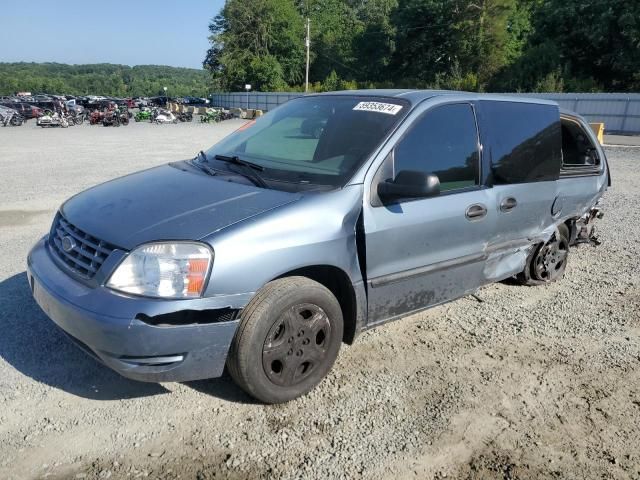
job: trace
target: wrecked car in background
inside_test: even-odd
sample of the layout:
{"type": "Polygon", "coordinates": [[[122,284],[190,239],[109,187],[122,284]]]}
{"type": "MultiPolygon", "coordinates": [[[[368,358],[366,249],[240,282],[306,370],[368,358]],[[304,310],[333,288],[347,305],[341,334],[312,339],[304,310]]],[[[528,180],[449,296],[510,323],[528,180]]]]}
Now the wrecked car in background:
{"type": "Polygon", "coordinates": [[[307,96],[293,100],[246,126],[192,160],[172,163],[114,180],[76,195],[61,206],[49,233],[37,243],[28,256],[28,277],[35,299],[52,320],[88,353],[128,378],[146,381],[183,381],[221,376],[225,365],[241,388],[263,402],[286,402],[311,390],[330,370],[343,342],[350,343],[365,329],[468,295],[483,285],[511,278],[532,286],[552,282],[563,276],[572,244],[593,241],[593,221],[601,215],[599,201],[610,184],[606,156],[585,121],[550,102],[476,94],[426,91],[357,91],[307,96]]]}

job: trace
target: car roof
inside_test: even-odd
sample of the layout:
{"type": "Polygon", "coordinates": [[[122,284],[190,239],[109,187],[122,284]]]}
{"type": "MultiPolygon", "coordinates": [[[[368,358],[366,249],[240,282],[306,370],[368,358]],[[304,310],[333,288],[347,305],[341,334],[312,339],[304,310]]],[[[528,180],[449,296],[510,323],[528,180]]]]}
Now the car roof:
{"type": "Polygon", "coordinates": [[[464,97],[470,100],[483,100],[504,101],[526,103],[532,103],[558,106],[557,102],[541,99],[523,96],[505,95],[496,94],[446,90],[384,89],[366,89],[362,90],[348,90],[316,94],[320,96],[330,96],[353,95],[368,97],[389,98],[404,98],[410,101],[414,105],[431,98],[438,97],[451,96],[464,97]]]}
{"type": "Polygon", "coordinates": [[[589,123],[587,119],[580,114],[574,111],[562,108],[560,108],[560,115],[563,116],[567,116],[582,120],[585,123],[589,123]]]}

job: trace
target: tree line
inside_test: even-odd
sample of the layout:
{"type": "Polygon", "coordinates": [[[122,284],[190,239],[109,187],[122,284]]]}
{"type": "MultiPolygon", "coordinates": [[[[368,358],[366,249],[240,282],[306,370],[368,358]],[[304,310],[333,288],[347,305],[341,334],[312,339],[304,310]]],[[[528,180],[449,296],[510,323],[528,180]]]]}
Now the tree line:
{"type": "Polygon", "coordinates": [[[246,82],[263,91],[303,90],[305,70],[305,19],[311,20],[311,88],[318,91],[370,87],[442,88],[478,91],[525,91],[548,92],[577,91],[631,91],[640,89],[640,2],[625,0],[251,0],[227,0],[225,6],[210,24],[210,47],[203,64],[211,72],[215,90],[242,90],[246,82]]]}
{"type": "Polygon", "coordinates": [[[29,91],[33,93],[45,93],[79,95],[100,95],[118,97],[152,96],[163,95],[165,86],[169,96],[191,96],[204,97],[210,93],[210,77],[204,70],[151,65],[133,66],[106,64],[72,65],[53,63],[0,63],[0,95],[8,95],[20,91],[29,91]]]}

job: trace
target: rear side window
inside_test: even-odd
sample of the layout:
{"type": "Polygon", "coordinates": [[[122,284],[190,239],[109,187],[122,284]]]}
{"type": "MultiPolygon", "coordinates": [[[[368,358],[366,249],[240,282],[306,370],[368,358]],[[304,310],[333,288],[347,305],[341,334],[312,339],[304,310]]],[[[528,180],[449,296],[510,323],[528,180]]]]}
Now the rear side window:
{"type": "Polygon", "coordinates": [[[561,155],[561,146],[562,142],[559,110],[557,106],[549,105],[494,101],[480,101],[483,131],[488,137],[484,143],[490,154],[493,185],[506,184],[551,181],[559,179],[562,160],[561,155]]]}
{"type": "Polygon", "coordinates": [[[478,135],[474,112],[470,104],[452,104],[434,108],[419,118],[396,147],[394,154],[394,177],[402,170],[418,171],[438,175],[442,192],[471,187],[479,183],[479,170],[478,135]]]}
{"type": "Polygon", "coordinates": [[[567,170],[578,169],[582,170],[587,169],[598,171],[600,163],[600,159],[596,148],[589,136],[578,122],[569,118],[563,117],[561,121],[562,125],[562,149],[563,169],[567,170]]]}

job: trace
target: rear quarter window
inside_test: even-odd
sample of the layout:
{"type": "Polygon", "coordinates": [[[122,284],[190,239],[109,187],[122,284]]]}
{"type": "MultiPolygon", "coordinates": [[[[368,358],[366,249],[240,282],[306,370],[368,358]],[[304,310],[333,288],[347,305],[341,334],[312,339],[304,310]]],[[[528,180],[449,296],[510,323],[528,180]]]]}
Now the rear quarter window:
{"type": "Polygon", "coordinates": [[[598,174],[601,162],[597,149],[590,136],[585,130],[578,120],[568,117],[562,117],[561,121],[562,127],[562,173],[567,174],[575,172],[582,173],[590,170],[598,174]]]}
{"type": "Polygon", "coordinates": [[[559,110],[557,106],[551,105],[496,101],[480,101],[481,131],[485,137],[483,143],[490,159],[492,183],[497,185],[506,184],[552,181],[559,179],[562,160],[561,148],[562,138],[559,110]]]}

